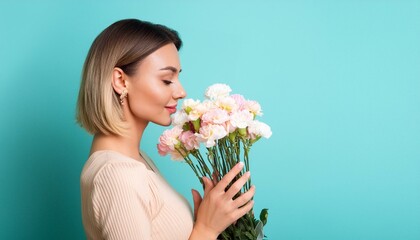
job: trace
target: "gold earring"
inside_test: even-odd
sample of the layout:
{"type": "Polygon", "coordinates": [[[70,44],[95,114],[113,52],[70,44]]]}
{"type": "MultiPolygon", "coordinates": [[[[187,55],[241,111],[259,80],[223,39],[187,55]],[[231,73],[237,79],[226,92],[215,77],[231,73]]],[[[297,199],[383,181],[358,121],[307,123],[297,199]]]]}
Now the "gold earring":
{"type": "Polygon", "coordinates": [[[123,89],[123,90],[120,96],[120,104],[123,105],[124,99],[125,98],[127,97],[128,93],[127,89],[123,89]]]}

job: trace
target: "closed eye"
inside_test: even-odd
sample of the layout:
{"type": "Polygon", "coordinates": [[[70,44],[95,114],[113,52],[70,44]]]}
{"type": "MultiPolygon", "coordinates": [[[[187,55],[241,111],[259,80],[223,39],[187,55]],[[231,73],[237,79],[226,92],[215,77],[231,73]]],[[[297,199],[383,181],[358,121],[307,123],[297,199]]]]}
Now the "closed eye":
{"type": "Polygon", "coordinates": [[[169,85],[173,83],[172,81],[168,80],[163,80],[163,82],[167,85],[169,85]]]}

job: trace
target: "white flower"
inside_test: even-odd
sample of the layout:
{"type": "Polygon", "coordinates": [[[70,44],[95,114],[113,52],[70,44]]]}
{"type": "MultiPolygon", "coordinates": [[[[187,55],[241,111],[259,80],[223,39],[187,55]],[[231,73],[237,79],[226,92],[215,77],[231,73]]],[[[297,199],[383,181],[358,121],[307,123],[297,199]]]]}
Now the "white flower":
{"type": "Polygon", "coordinates": [[[208,124],[201,127],[198,133],[194,134],[197,136],[197,140],[204,143],[206,147],[212,147],[214,146],[216,142],[215,141],[224,137],[228,134],[227,133],[224,127],[220,125],[218,125],[208,124]]]}
{"type": "Polygon", "coordinates": [[[188,115],[191,110],[196,108],[200,103],[200,101],[198,100],[188,99],[186,99],[183,101],[182,108],[188,115]]]}
{"type": "Polygon", "coordinates": [[[247,110],[241,110],[243,111],[238,111],[233,113],[231,116],[230,123],[233,127],[242,129],[246,128],[253,119],[253,114],[251,113],[247,110]]]}
{"type": "Polygon", "coordinates": [[[187,99],[183,101],[182,108],[185,111],[187,115],[187,120],[192,121],[194,121],[201,117],[202,115],[206,110],[206,106],[198,100],[188,99],[187,99]]]}
{"type": "Polygon", "coordinates": [[[270,138],[272,134],[272,132],[270,126],[264,123],[257,120],[255,120],[250,122],[248,128],[248,132],[251,138],[251,139],[255,139],[259,137],[270,138]]]}
{"type": "Polygon", "coordinates": [[[228,85],[224,84],[216,83],[218,84],[214,84],[207,88],[205,92],[205,95],[208,99],[215,100],[220,98],[229,96],[229,94],[232,90],[231,89],[228,85]]]}
{"type": "Polygon", "coordinates": [[[257,101],[249,100],[250,101],[246,101],[243,108],[248,110],[256,116],[256,115],[261,116],[262,114],[261,106],[260,105],[257,101]]]}
{"type": "Polygon", "coordinates": [[[208,110],[219,107],[217,106],[215,101],[206,99],[207,100],[204,100],[201,104],[202,106],[201,107],[208,110]]]}
{"type": "Polygon", "coordinates": [[[172,115],[172,125],[175,126],[182,126],[188,121],[188,117],[184,110],[180,111],[178,111],[172,115]]]}
{"type": "Polygon", "coordinates": [[[192,109],[191,110],[188,115],[188,120],[193,121],[194,121],[200,118],[204,113],[208,111],[206,104],[202,103],[201,103],[197,105],[192,109]]]}

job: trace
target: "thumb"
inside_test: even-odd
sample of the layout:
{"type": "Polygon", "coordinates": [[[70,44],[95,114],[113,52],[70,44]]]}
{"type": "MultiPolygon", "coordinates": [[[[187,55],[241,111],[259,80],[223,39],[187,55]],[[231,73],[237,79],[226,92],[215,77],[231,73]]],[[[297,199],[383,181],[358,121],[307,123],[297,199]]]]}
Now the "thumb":
{"type": "Polygon", "coordinates": [[[202,198],[200,194],[197,190],[193,189],[191,191],[192,193],[194,205],[194,219],[198,218],[197,217],[197,215],[198,209],[201,203],[202,199],[202,198]]]}

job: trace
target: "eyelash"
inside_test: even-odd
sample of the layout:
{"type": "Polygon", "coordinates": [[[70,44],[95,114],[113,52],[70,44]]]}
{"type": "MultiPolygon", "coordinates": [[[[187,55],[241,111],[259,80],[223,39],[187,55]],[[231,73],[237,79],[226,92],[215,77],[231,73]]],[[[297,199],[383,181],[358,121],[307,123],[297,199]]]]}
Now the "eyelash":
{"type": "Polygon", "coordinates": [[[163,82],[167,85],[169,85],[173,83],[172,81],[168,80],[163,80],[163,82]]]}

